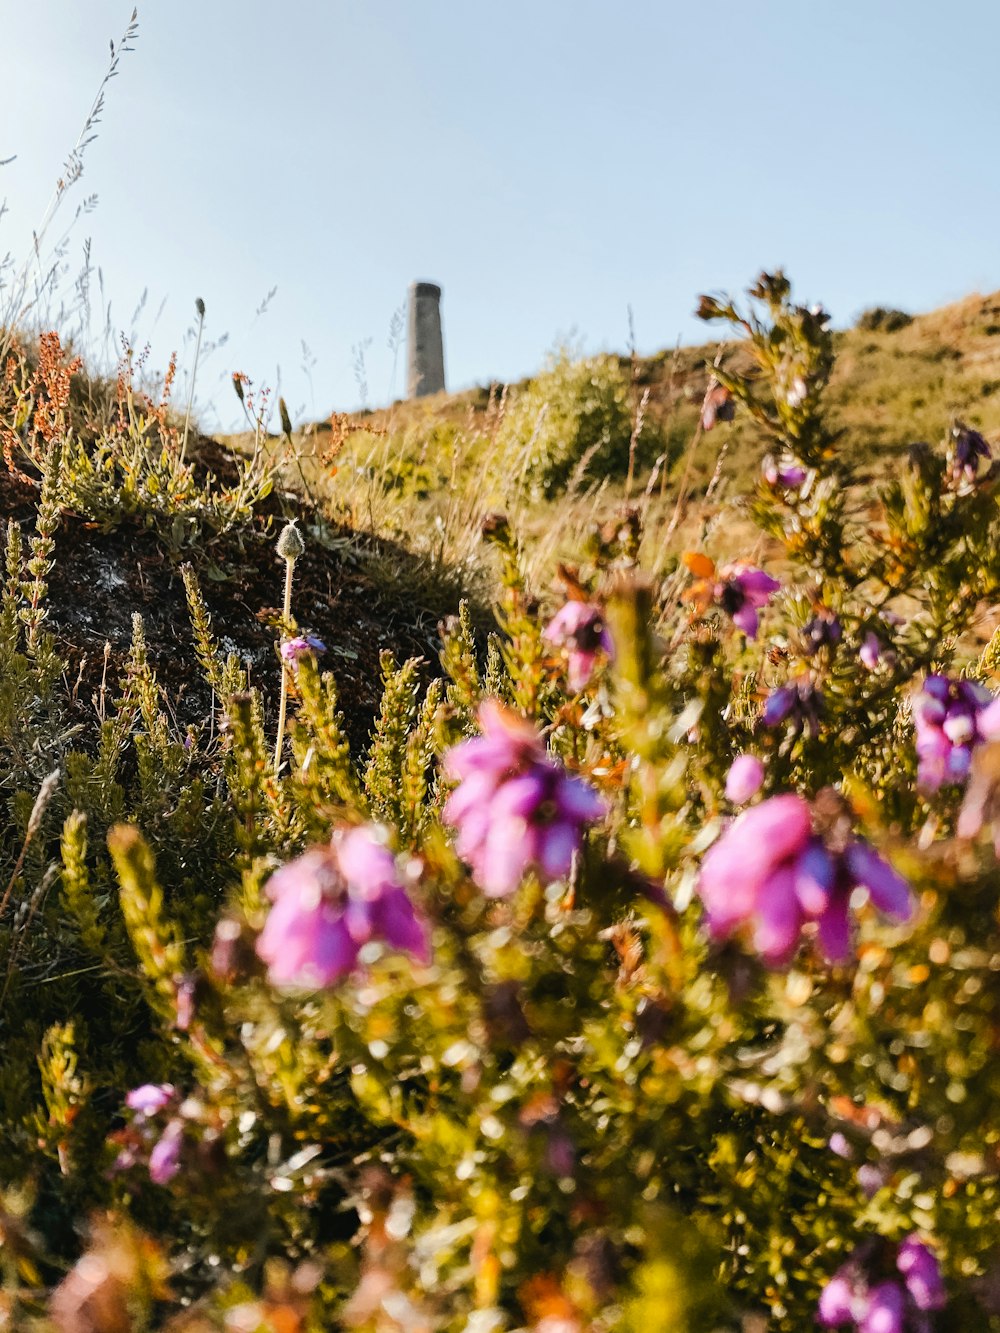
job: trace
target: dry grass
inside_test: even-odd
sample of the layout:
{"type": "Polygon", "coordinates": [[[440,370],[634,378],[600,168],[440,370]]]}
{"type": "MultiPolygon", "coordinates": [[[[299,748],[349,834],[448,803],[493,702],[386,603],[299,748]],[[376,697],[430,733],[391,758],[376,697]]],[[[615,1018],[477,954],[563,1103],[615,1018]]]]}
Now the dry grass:
{"type": "MultiPolygon", "coordinates": [[[[630,368],[641,409],[655,421],[674,460],[636,477],[629,497],[626,477],[589,480],[581,467],[557,500],[528,499],[518,483],[531,443],[527,438],[514,454],[500,448],[500,426],[519,385],[436,395],[349,418],[338,416],[286,438],[264,441],[278,458],[289,486],[305,486],[330,515],[369,538],[365,559],[378,561],[378,539],[405,545],[419,557],[413,595],[442,606],[462,588],[487,593],[490,579],[479,534],[483,517],[496,510],[507,512],[530,554],[529,578],[541,591],[549,586],[558,562],[577,559],[593,527],[629,503],[643,513],[645,565],[658,574],[673,568],[680,550],[707,541],[722,558],[754,556],[755,530],[733,502],[753,487],[764,449],[751,424],[742,420],[703,435],[697,428],[708,365],[721,352],[718,344],[706,343],[639,359],[630,368]]],[[[896,332],[848,330],[836,335],[838,360],[827,395],[834,424],[844,429],[859,462],[879,474],[916,439],[940,440],[956,416],[992,436],[1000,432],[1000,293],[987,297],[977,295],[922,316],[896,332]]],[[[254,449],[254,438],[241,434],[225,441],[242,452],[254,449]]],[[[732,346],[722,352],[735,363],[742,353],[732,346]]]]}

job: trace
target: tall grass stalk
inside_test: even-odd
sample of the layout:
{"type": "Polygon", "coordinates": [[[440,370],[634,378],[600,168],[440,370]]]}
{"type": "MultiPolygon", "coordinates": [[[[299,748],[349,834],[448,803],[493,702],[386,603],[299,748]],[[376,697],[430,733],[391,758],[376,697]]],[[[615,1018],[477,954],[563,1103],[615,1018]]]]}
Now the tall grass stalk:
{"type": "Polygon", "coordinates": [[[179,457],[179,462],[183,464],[185,457],[194,398],[196,376],[203,332],[205,312],[205,303],[199,297],[196,301],[196,309],[198,316],[198,326],[194,358],[191,374],[191,379],[185,417],[182,441],[179,457]]]}

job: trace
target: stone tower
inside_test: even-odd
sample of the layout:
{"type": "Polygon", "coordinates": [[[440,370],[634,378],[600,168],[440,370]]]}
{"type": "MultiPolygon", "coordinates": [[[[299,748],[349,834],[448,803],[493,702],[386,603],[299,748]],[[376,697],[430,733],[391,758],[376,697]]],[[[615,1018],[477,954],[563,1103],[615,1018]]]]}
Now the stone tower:
{"type": "Polygon", "coordinates": [[[443,338],[440,306],[441,288],[434,283],[418,281],[412,283],[409,288],[407,346],[407,397],[412,398],[440,392],[445,388],[443,338]]]}

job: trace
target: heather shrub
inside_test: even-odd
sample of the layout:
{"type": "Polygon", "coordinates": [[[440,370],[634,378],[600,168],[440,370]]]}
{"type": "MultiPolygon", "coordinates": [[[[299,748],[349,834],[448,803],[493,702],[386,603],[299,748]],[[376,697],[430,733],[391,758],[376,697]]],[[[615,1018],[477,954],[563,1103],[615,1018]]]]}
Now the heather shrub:
{"type": "Polygon", "coordinates": [[[834,348],[825,311],[796,304],[784,276],[762,274],[745,303],[707,296],[699,309],[743,345],[716,360],[703,432],[743,416],[767,451],[753,494],[708,521],[658,581],[639,568],[640,516],[630,508],[597,525],[577,565],[561,567],[559,593],[529,586],[523,540],[502,514],[483,525],[499,588],[494,632],[481,636],[465,604],[441,625],[439,666],[382,655],[383,698],[364,751],[348,742],[331,648],[299,628],[294,573],[309,523],[281,534],[285,597],[275,627],[280,716],[221,643],[192,568],[185,571],[193,641],[214,704],[199,726],[178,727],[137,620],[127,667],[102,716],[69,726],[62,660],[46,628],[46,577],[58,552],[57,438],[44,455],[36,531],[9,525],[0,630],[0,728],[8,819],[3,839],[0,1129],[6,1308],[12,1326],[65,1329],[676,1330],[997,1329],[1000,970],[998,879],[1000,524],[990,443],[959,422],[942,423],[943,443],[916,447],[883,488],[856,474],[824,407],[834,348]],[[757,527],[743,559],[722,546],[734,510],[757,527]]]}
{"type": "MultiPolygon", "coordinates": [[[[185,458],[189,422],[178,420],[170,402],[176,364],[172,359],[156,401],[136,384],[136,366],[129,350],[122,357],[112,400],[95,420],[79,402],[81,359],[67,357],[55,332],[41,335],[36,356],[14,344],[7,354],[0,385],[0,447],[9,473],[30,480],[46,474],[59,506],[85,515],[108,531],[133,518],[159,534],[175,553],[201,545],[247,524],[255,504],[268,496],[273,486],[275,468],[265,460],[261,446],[267,403],[250,404],[258,445],[250,459],[238,461],[227,484],[185,458]]],[[[241,399],[246,399],[240,379],[236,380],[241,399]]]]}

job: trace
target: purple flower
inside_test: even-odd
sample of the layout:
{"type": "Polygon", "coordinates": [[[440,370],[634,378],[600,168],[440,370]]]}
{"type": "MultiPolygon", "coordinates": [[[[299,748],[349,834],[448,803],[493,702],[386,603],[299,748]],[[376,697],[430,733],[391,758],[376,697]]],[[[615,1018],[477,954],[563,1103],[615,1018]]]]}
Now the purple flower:
{"type": "Polygon", "coordinates": [[[316,656],[326,653],[326,645],[319,639],[313,636],[298,636],[282,643],[280,649],[281,657],[285,663],[294,668],[297,664],[300,658],[308,654],[316,656]]]}
{"type": "Polygon", "coordinates": [[[125,1099],[126,1107],[144,1116],[152,1116],[158,1113],[176,1097],[176,1090],[172,1084],[144,1084],[128,1092],[125,1099]]]}
{"type": "Polygon", "coordinates": [[[744,805],[759,791],[764,779],[765,772],[763,763],[757,756],[750,754],[741,754],[735,758],[726,777],[725,792],[726,798],[735,805],[744,805]]]}
{"type": "Polygon", "coordinates": [[[839,1131],[835,1131],[830,1137],[828,1145],[831,1151],[843,1159],[849,1161],[853,1160],[855,1154],[852,1146],[843,1133],[839,1131]]]}
{"type": "Polygon", "coordinates": [[[969,774],[973,751],[982,742],[1000,737],[1000,702],[984,687],[970,680],[954,680],[941,675],[930,675],[925,679],[913,705],[919,784],[929,791],[937,791],[942,785],[963,784],[969,774]]]}
{"type": "Polygon", "coordinates": [[[946,1303],[946,1295],[938,1263],[932,1251],[915,1236],[910,1236],[893,1249],[877,1241],[865,1242],[834,1275],[821,1292],[816,1320],[825,1327],[852,1325],[860,1333],[924,1333],[929,1328],[925,1311],[942,1309],[946,1303]],[[893,1262],[903,1281],[885,1276],[873,1282],[874,1273],[884,1274],[893,1262]]]}
{"type": "Polygon", "coordinates": [[[567,650],[568,682],[571,690],[577,692],[585,688],[590,681],[599,652],[603,651],[609,659],[613,657],[613,642],[605,623],[602,610],[595,604],[570,599],[556,614],[543,631],[543,637],[567,650]]]}
{"type": "Polygon", "coordinates": [[[430,960],[427,930],[417,916],[399,876],[396,860],[373,825],[337,831],[330,845],[313,848],[275,872],[265,887],[273,904],[255,946],[259,956],[268,966],[268,978],[273,985],[314,989],[334,984],[355,969],[361,946],[376,938],[391,948],[410,954],[423,963],[430,960]]]}
{"type": "Polygon", "coordinates": [[[867,670],[873,672],[883,665],[890,670],[896,665],[897,659],[896,653],[885,645],[878,635],[872,631],[868,631],[859,650],[859,657],[862,664],[867,670]]]}
{"type": "Polygon", "coordinates": [[[842,627],[838,617],[827,609],[821,607],[804,626],[805,650],[810,657],[821,648],[834,648],[842,639],[842,627]]]}
{"type": "Polygon", "coordinates": [[[809,675],[804,674],[772,691],[765,702],[761,717],[761,724],[767,727],[776,727],[790,719],[794,735],[806,731],[813,739],[819,734],[819,720],[823,705],[822,696],[809,675]]]}
{"type": "Polygon", "coordinates": [[[821,1293],[818,1308],[818,1322],[826,1327],[837,1327],[853,1321],[856,1307],[856,1298],[852,1271],[845,1265],[828,1282],[821,1293]]]}
{"type": "Polygon", "coordinates": [[[892,1280],[886,1280],[873,1287],[867,1295],[865,1309],[857,1324],[859,1333],[905,1333],[905,1295],[900,1285],[892,1280]]]}
{"type": "Polygon", "coordinates": [[[766,482],[772,487],[780,487],[786,490],[797,490],[805,480],[807,475],[806,469],[792,459],[778,463],[771,455],[766,455],[762,463],[762,474],[766,482]]]}
{"type": "Polygon", "coordinates": [[[949,469],[952,479],[957,482],[971,484],[976,481],[979,459],[990,460],[991,451],[982,435],[958,422],[952,429],[952,445],[950,453],[949,469]]]}
{"type": "Polygon", "coordinates": [[[767,604],[771,597],[781,586],[779,582],[762,570],[754,567],[741,567],[730,572],[723,580],[716,584],[714,591],[715,599],[731,617],[735,625],[750,639],[755,639],[759,625],[758,610],[767,604]]]}
{"type": "Polygon", "coordinates": [[[914,1305],[921,1311],[941,1309],[945,1306],[947,1298],[939,1264],[932,1250],[915,1235],[910,1235],[899,1245],[896,1261],[899,1272],[903,1275],[907,1291],[914,1305]]]}
{"type": "Polygon", "coordinates": [[[726,939],[738,932],[749,934],[753,947],[768,967],[786,966],[797,950],[805,923],[816,922],[819,947],[829,962],[846,962],[851,954],[849,902],[853,888],[864,886],[878,910],[898,920],[908,920],[913,908],[908,883],[862,838],[849,838],[845,847],[837,837],[829,847],[814,830],[809,804],[797,794],[784,794],[770,798],[740,814],[704,858],[696,888],[704,905],[709,933],[716,939],[726,939]]]}
{"type": "Polygon", "coordinates": [[[149,1154],[148,1167],[150,1178],[154,1183],[162,1185],[168,1183],[177,1173],[180,1167],[180,1157],[183,1139],[183,1122],[177,1118],[170,1121],[163,1133],[149,1154]]]}
{"type": "Polygon", "coordinates": [[[456,851],[472,868],[473,878],[487,896],[498,897],[514,893],[528,869],[533,869],[545,884],[568,875],[586,825],[599,820],[605,809],[593,787],[549,758],[535,729],[496,700],[486,700],[478,712],[482,736],[464,742],[448,751],[444,758],[445,774],[459,783],[446,802],[442,819],[457,829],[456,851]]]}

